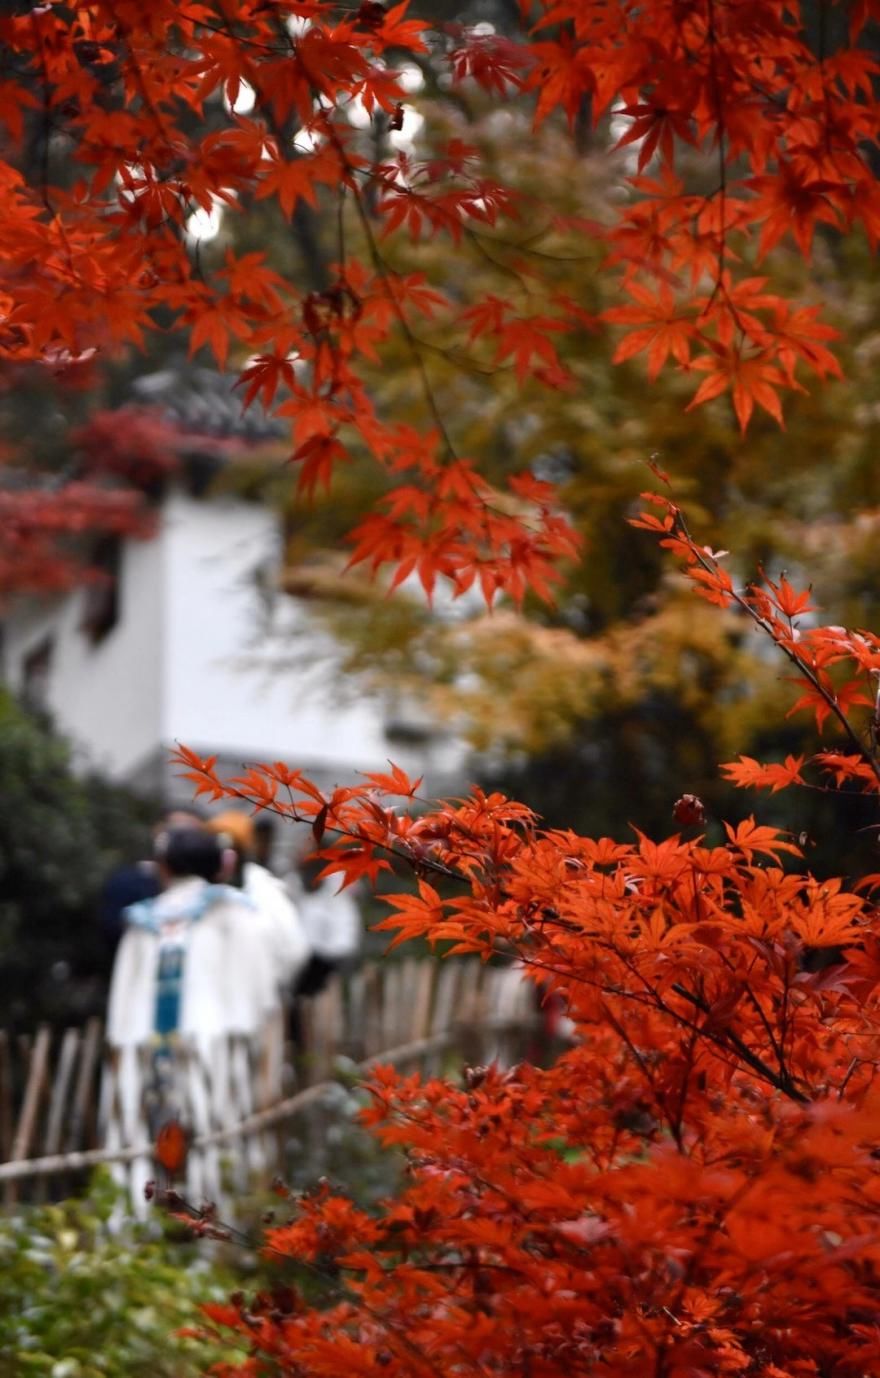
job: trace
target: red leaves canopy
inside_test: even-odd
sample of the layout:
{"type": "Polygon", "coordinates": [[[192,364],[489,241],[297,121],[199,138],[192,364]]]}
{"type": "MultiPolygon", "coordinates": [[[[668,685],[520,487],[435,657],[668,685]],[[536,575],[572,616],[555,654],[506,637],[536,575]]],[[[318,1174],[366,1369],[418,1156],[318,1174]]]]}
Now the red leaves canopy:
{"type": "MultiPolygon", "coordinates": [[[[423,160],[404,153],[372,160],[345,116],[352,101],[397,120],[407,98],[398,65],[408,54],[440,64],[444,81],[533,102],[535,121],[614,117],[620,149],[638,150],[627,196],[601,233],[631,301],[606,313],[609,323],[631,327],[618,346],[618,360],[646,350],[651,377],[668,365],[701,373],[695,403],[729,392],[743,428],[757,405],[781,420],[780,392],[801,386],[795,370],[824,377],[838,368],[826,345],[835,335],[809,308],[792,309],[743,265],[752,244],[762,256],[786,236],[806,255],[818,225],[878,235],[880,200],[869,157],[878,129],[873,94],[878,62],[860,40],[869,7],[853,10],[849,37],[815,51],[799,4],[738,0],[610,5],[603,0],[544,0],[525,15],[520,39],[429,26],[399,6],[338,7],[325,0],[200,0],[196,3],[91,0],[71,7],[50,3],[0,17],[0,38],[8,55],[1,81],[0,358],[41,363],[140,344],[159,319],[188,329],[192,349],[206,348],[221,365],[246,358],[244,395],[290,416],[301,487],[309,493],[356,447],[431,492],[441,468],[459,461],[449,431],[409,440],[397,425],[377,415],[359,374],[385,337],[397,330],[413,345],[412,312],[441,317],[448,339],[487,338],[496,361],[553,388],[569,384],[555,344],[582,316],[577,302],[558,302],[556,314],[518,315],[501,305],[461,306],[452,294],[420,295],[391,271],[379,245],[388,235],[441,236],[458,246],[474,226],[494,227],[529,214],[459,140],[423,160]],[[186,245],[189,217],[219,204],[245,213],[253,200],[273,203],[284,217],[343,196],[358,210],[362,243],[347,246],[321,302],[250,254],[229,253],[224,267],[208,275],[186,245]],[[686,185],[695,169],[700,192],[686,185]]],[[[572,553],[572,534],[558,513],[522,510],[501,523],[492,494],[474,484],[453,510],[396,503],[358,534],[356,559],[420,571],[425,588],[446,575],[457,593],[477,581],[489,599],[500,589],[519,599],[528,585],[548,597],[556,561],[572,553]]]]}
{"type": "Polygon", "coordinates": [[[550,1067],[465,1068],[462,1086],[376,1069],[364,1122],[407,1156],[406,1186],[376,1214],[367,1215],[325,1187],[291,1201],[291,1220],[266,1235],[268,1252],[320,1284],[327,1296],[319,1307],[294,1292],[286,1306],[240,1303],[211,1320],[239,1334],[250,1356],[228,1373],[332,1375],[346,1365],[363,1374],[436,1375],[465,1371],[536,1372],[555,1378],[572,1371],[628,1378],[654,1371],[696,1378],[708,1373],[858,1375],[873,1363],[880,1211],[872,1160],[880,1116],[875,1088],[880,980],[873,904],[843,885],[782,868],[786,858],[800,866],[800,848],[782,833],[749,819],[725,829],[723,846],[676,836],[620,844],[541,829],[530,811],[496,793],[432,807],[400,770],[327,795],[281,764],[261,766],[224,785],[209,763],[184,750],[180,758],[201,789],[316,823],[328,869],[347,881],[407,862],[420,878],[413,892],[386,897],[392,913],[377,926],[395,937],[451,944],[454,952],[516,955],[524,975],[563,1005],[576,1030],[576,1045],[550,1067]]]}

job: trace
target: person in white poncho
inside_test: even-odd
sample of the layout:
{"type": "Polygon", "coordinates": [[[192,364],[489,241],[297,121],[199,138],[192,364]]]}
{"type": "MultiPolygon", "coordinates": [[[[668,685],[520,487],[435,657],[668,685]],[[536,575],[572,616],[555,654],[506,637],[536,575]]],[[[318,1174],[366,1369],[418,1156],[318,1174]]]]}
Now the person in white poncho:
{"type": "Polygon", "coordinates": [[[300,856],[299,863],[285,878],[285,886],[295,903],[303,925],[311,951],[310,960],[301,973],[294,993],[300,995],[311,995],[321,992],[335,973],[350,971],[360,959],[363,943],[363,922],[357,898],[357,887],[342,889],[339,875],[318,878],[324,864],[323,860],[311,861],[300,856]]]}
{"type": "Polygon", "coordinates": [[[255,861],[255,831],[252,817],[240,811],[230,810],[211,818],[207,826],[231,852],[224,871],[225,878],[251,901],[255,911],[254,921],[270,954],[281,1001],[288,998],[311,955],[311,947],[301,915],[282,882],[266,867],[255,861]]]}
{"type": "MultiPolygon", "coordinates": [[[[234,1124],[253,1109],[248,1050],[278,1011],[279,995],[272,951],[261,935],[254,904],[240,891],[216,882],[223,860],[218,839],[202,828],[164,832],[156,840],[156,855],[163,892],[133,905],[125,911],[126,928],[117,952],[111,983],[107,1022],[111,1069],[104,1107],[108,1148],[151,1142],[162,1123],[178,1118],[195,1136],[234,1124]]],[[[186,1187],[197,1197],[215,1196],[219,1188],[219,1155],[198,1155],[186,1187]]],[[[135,1165],[131,1187],[136,1204],[151,1167],[148,1161],[135,1165]]]]}

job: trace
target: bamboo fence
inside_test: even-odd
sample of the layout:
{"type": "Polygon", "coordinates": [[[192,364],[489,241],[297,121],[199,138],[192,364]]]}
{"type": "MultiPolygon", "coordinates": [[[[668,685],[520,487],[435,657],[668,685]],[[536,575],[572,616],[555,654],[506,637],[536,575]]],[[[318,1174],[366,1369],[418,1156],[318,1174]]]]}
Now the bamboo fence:
{"type": "MultiPolygon", "coordinates": [[[[239,1045],[240,1099],[224,1098],[225,1115],[205,1121],[190,1146],[190,1158],[205,1162],[221,1153],[240,1183],[243,1174],[267,1173],[278,1164],[280,1132],[290,1120],[320,1103],[341,1073],[355,1077],[383,1060],[399,1066],[417,1064],[433,1074],[450,1060],[510,1062],[525,1054],[537,1027],[531,986],[510,967],[487,966],[474,959],[410,959],[366,965],[344,978],[336,978],[316,997],[298,1001],[294,1016],[296,1044],[287,1039],[280,1020],[268,1026],[260,1042],[239,1045]]],[[[133,1193],[152,1166],[152,1148],[140,1134],[137,1142],[127,1142],[116,1107],[120,1093],[117,1057],[104,1046],[102,1021],[93,1018],[82,1027],[54,1033],[45,1025],[33,1035],[14,1037],[0,1030],[0,1185],[5,1205],[21,1199],[53,1199],[74,1189],[89,1169],[108,1164],[133,1193]]],[[[200,1099],[210,1101],[211,1085],[191,1081],[200,1099]]],[[[147,1060],[153,1049],[139,1050],[147,1060]]]]}

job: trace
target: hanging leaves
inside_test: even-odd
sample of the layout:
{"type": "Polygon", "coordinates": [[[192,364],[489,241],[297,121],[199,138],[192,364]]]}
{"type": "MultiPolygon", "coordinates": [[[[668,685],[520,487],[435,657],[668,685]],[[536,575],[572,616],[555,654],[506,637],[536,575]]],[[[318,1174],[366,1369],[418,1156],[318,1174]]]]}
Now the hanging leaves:
{"type": "Polygon", "coordinates": [[[812,306],[793,306],[748,264],[787,239],[806,257],[818,231],[880,233],[880,200],[874,175],[876,59],[861,37],[871,7],[854,10],[849,34],[830,26],[817,49],[806,6],[696,0],[674,17],[665,2],[610,7],[601,0],[539,0],[517,38],[415,19],[404,4],[339,7],[326,0],[119,5],[94,0],[77,6],[45,5],[0,17],[0,38],[9,57],[0,82],[0,119],[7,133],[0,168],[0,358],[41,368],[139,347],[158,323],[188,331],[191,352],[208,351],[219,366],[241,368],[243,403],[258,402],[287,419],[305,494],[329,484],[353,445],[430,499],[358,532],[355,557],[399,580],[421,566],[424,586],[445,578],[454,595],[477,585],[487,597],[552,596],[553,568],[570,557],[573,538],[561,513],[507,509],[504,532],[490,528],[484,494],[458,495],[454,539],[430,504],[440,470],[457,464],[453,422],[410,440],[397,421],[377,415],[362,375],[394,334],[402,335],[430,411],[433,357],[413,332],[418,315],[445,321],[437,358],[514,371],[520,384],[560,390],[573,382],[557,351],[560,337],[586,321],[583,304],[573,300],[536,310],[510,300],[510,281],[541,270],[526,259],[543,206],[527,206],[461,139],[392,151],[360,138],[347,117],[354,107],[398,131],[411,102],[401,74],[407,56],[436,66],[438,89],[474,89],[531,105],[537,123],[613,120],[621,193],[602,223],[578,222],[576,233],[603,240],[623,297],[603,318],[612,328],[625,327],[614,356],[621,362],[645,353],[650,378],[671,367],[694,376],[693,406],[728,394],[743,430],[759,408],[781,423],[785,393],[839,372],[832,329],[812,306]],[[268,268],[258,255],[229,248],[215,271],[192,246],[192,217],[247,211],[256,198],[290,222],[306,207],[333,209],[342,196],[354,213],[358,234],[341,247],[338,282],[316,292],[268,268]],[[455,251],[476,252],[473,234],[488,230],[499,236],[499,291],[463,307],[453,291],[396,275],[386,254],[397,237],[445,239],[455,251]],[[515,240],[525,255],[504,257],[515,240]]]}

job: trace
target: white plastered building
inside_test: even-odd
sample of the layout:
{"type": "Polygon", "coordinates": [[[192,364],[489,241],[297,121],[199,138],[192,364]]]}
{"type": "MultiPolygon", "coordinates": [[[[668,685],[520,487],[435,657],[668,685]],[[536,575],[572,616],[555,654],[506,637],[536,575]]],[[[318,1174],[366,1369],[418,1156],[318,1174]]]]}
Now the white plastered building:
{"type": "Polygon", "coordinates": [[[355,780],[357,771],[385,769],[388,759],[442,787],[456,775],[461,753],[446,733],[426,721],[410,705],[407,711],[340,683],[333,668],[333,644],[311,618],[306,603],[276,591],[281,555],[280,522],[270,507],[233,496],[192,496],[181,483],[172,483],[158,506],[156,534],[148,540],[125,538],[105,546],[106,581],[52,598],[15,600],[3,618],[2,676],[13,692],[39,703],[74,745],[83,764],[170,802],[191,799],[191,785],[180,781],[168,758],[177,742],[204,754],[217,754],[221,768],[235,772],[245,763],[282,760],[308,772],[322,785],[355,780]]]}

